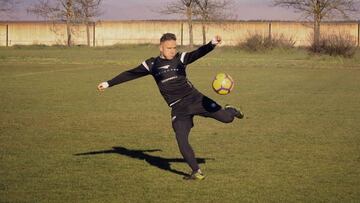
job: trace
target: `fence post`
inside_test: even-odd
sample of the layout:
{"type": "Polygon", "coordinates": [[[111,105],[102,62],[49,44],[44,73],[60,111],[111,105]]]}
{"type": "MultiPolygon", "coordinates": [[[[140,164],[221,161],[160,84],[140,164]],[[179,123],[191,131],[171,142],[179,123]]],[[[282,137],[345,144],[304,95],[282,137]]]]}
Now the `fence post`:
{"type": "Polygon", "coordinates": [[[183,22],[181,22],[181,46],[183,46],[183,22]]]}
{"type": "Polygon", "coordinates": [[[360,47],[360,21],[358,24],[358,47],[360,47]]]}
{"type": "Polygon", "coordinates": [[[6,25],[6,47],[10,46],[9,45],[8,41],[9,43],[9,36],[8,38],[9,31],[9,27],[7,23],[6,25]]]}
{"type": "Polygon", "coordinates": [[[271,41],[272,37],[272,24],[270,20],[268,27],[268,33],[269,35],[268,36],[271,41]]]}

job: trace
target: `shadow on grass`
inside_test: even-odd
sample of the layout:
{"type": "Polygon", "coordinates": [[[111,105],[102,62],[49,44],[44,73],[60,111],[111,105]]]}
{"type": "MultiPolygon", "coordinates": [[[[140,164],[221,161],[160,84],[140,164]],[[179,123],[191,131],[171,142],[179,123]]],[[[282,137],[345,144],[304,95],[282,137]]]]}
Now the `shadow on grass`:
{"type": "MultiPolygon", "coordinates": [[[[94,155],[101,154],[118,154],[130,157],[135,159],[144,160],[151,165],[163,170],[164,170],[180,175],[186,176],[189,175],[185,173],[171,168],[171,163],[183,162],[186,163],[185,159],[179,158],[165,158],[158,156],[154,156],[146,153],[148,153],[160,151],[163,151],[159,149],[143,150],[136,150],[128,149],[124,147],[113,147],[112,149],[108,150],[95,151],[82,153],[74,154],[76,156],[94,155]]],[[[215,160],[212,158],[197,158],[197,162],[200,164],[206,163],[206,160],[215,160]]]]}

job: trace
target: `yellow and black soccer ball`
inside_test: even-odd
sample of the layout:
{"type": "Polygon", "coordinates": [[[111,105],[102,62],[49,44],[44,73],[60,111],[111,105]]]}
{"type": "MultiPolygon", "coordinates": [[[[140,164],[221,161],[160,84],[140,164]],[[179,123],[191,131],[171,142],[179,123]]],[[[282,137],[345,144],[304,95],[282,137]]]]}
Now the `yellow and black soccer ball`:
{"type": "Polygon", "coordinates": [[[221,95],[226,95],[230,93],[233,90],[234,86],[234,82],[232,78],[229,74],[223,73],[218,73],[214,79],[212,83],[213,90],[217,93],[221,95]]]}

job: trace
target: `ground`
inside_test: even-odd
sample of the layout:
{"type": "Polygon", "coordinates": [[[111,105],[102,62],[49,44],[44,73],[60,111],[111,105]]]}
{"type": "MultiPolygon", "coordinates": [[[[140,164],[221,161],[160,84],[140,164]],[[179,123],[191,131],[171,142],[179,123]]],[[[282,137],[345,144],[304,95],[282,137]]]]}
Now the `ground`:
{"type": "Polygon", "coordinates": [[[250,53],[234,48],[219,48],[204,58],[188,67],[188,77],[198,90],[223,105],[227,103],[243,107],[247,119],[237,120],[230,124],[224,124],[210,119],[196,118],[190,138],[202,168],[207,177],[204,181],[183,181],[182,175],[189,172],[188,166],[184,163],[178,150],[171,126],[170,110],[160,95],[153,79],[149,76],[117,86],[100,93],[96,91],[97,84],[113,77],[122,71],[136,66],[148,57],[158,55],[158,47],[149,45],[135,46],[130,45],[101,48],[76,47],[72,48],[35,46],[25,47],[0,48],[0,75],[2,86],[0,90],[0,202],[315,202],[356,202],[360,200],[360,52],[352,59],[337,57],[309,55],[304,49],[276,50],[264,53],[250,53]],[[234,91],[226,96],[217,95],[211,88],[211,81],[217,72],[225,72],[231,75],[235,81],[234,91]]]}

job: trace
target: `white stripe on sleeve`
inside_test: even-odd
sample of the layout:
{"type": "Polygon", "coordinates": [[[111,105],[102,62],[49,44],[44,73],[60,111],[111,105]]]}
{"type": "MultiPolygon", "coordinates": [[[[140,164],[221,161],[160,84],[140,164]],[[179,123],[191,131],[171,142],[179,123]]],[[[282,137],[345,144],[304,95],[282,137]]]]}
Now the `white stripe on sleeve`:
{"type": "Polygon", "coordinates": [[[181,62],[184,63],[184,59],[186,54],[186,52],[183,52],[181,55],[181,62]]]}
{"type": "Polygon", "coordinates": [[[143,61],[142,65],[150,72],[150,70],[147,64],[146,65],[146,61],[143,61]]]}

